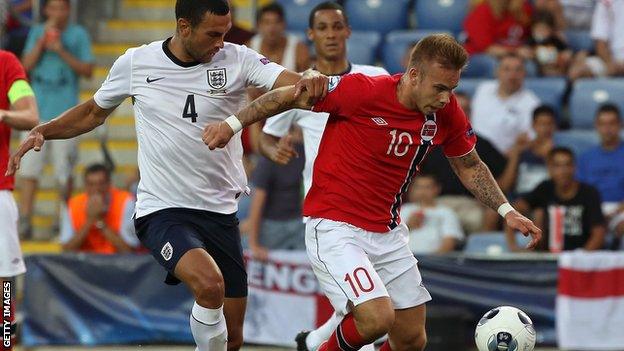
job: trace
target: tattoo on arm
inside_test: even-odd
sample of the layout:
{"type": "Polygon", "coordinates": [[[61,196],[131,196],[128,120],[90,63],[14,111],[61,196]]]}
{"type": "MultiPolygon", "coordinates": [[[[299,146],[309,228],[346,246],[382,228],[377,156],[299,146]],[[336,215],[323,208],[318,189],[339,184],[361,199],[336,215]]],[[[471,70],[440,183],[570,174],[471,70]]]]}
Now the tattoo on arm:
{"type": "Polygon", "coordinates": [[[507,201],[503,193],[486,165],[481,160],[475,150],[464,156],[455,158],[449,158],[449,162],[451,167],[466,187],[478,200],[492,209],[497,210],[499,206],[507,201]]]}
{"type": "Polygon", "coordinates": [[[256,122],[267,118],[293,108],[299,107],[297,101],[302,99],[295,100],[294,96],[295,88],[292,86],[273,90],[263,95],[256,99],[249,105],[237,113],[237,117],[244,126],[250,125],[256,122]]]}

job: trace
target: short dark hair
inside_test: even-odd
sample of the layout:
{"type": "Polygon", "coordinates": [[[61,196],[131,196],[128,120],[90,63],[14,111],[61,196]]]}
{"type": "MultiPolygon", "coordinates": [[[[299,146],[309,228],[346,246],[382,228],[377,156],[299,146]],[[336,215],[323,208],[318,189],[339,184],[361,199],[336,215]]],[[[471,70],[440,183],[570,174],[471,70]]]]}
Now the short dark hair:
{"type": "Polygon", "coordinates": [[[546,114],[551,116],[555,121],[557,116],[557,115],[555,110],[549,105],[541,105],[536,108],[535,108],[533,112],[532,117],[533,122],[537,121],[538,116],[546,114]]]}
{"type": "Polygon", "coordinates": [[[280,4],[276,3],[272,3],[265,6],[261,7],[258,11],[256,15],[256,22],[259,22],[263,15],[269,13],[274,13],[278,15],[281,21],[285,21],[285,15],[283,7],[280,4]]]}
{"type": "Polygon", "coordinates": [[[110,170],[106,165],[98,163],[88,165],[84,172],[84,178],[85,178],[89,175],[95,173],[103,172],[106,174],[107,180],[111,180],[111,172],[110,170]]]}
{"type": "Polygon", "coordinates": [[[570,148],[562,146],[557,146],[552,148],[549,152],[547,156],[547,161],[552,161],[555,155],[560,154],[565,154],[569,156],[572,160],[574,164],[575,162],[575,156],[573,152],[570,148]]]}
{"type": "Polygon", "coordinates": [[[348,27],[349,23],[348,17],[343,6],[333,1],[325,1],[315,6],[311,11],[309,15],[309,28],[312,29],[314,25],[314,19],[317,12],[323,10],[334,10],[341,11],[345,21],[345,23],[348,27]]]}
{"type": "Polygon", "coordinates": [[[555,19],[551,12],[547,11],[537,11],[532,17],[532,24],[541,23],[545,24],[553,28],[555,27],[555,19]]]}
{"type": "Polygon", "coordinates": [[[621,115],[618,106],[613,103],[609,102],[602,104],[598,109],[595,116],[596,120],[602,113],[614,113],[616,116],[618,121],[621,122],[621,115]]]}
{"type": "Polygon", "coordinates": [[[176,0],[175,11],[176,20],[183,18],[189,21],[192,27],[197,26],[202,20],[206,12],[221,16],[227,15],[230,11],[230,9],[227,0],[176,0]]]}

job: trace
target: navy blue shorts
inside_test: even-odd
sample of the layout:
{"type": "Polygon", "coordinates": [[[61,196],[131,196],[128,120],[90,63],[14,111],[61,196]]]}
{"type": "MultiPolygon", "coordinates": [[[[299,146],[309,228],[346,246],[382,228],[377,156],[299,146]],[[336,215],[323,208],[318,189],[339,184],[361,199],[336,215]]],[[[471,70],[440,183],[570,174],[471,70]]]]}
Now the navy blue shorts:
{"type": "Polygon", "coordinates": [[[168,272],[165,283],[172,285],[181,283],[173,274],[177,263],[186,252],[195,248],[203,248],[212,256],[221,271],[225,285],[225,297],[235,298],[247,296],[247,276],[244,263],[240,235],[238,225],[238,220],[235,214],[222,214],[201,210],[178,208],[171,208],[161,210],[139,218],[134,221],[137,237],[156,259],[168,272]]]}

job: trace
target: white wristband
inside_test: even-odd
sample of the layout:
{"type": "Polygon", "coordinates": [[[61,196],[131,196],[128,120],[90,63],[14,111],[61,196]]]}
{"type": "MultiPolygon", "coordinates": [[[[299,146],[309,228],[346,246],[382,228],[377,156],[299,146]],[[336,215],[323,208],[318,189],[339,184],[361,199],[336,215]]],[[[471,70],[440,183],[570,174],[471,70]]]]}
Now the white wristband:
{"type": "Polygon", "coordinates": [[[242,130],[243,128],[243,126],[239,119],[234,115],[232,115],[225,119],[225,122],[230,126],[234,133],[235,134],[242,130]]]}
{"type": "Polygon", "coordinates": [[[514,210],[516,210],[507,202],[499,206],[499,207],[497,210],[498,214],[504,218],[506,215],[508,213],[514,210]]]}

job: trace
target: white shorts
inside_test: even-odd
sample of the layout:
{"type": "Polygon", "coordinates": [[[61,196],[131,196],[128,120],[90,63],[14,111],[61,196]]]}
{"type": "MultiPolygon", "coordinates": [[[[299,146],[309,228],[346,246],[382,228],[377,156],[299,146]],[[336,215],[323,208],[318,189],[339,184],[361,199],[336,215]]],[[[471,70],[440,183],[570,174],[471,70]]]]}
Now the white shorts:
{"type": "MultiPolygon", "coordinates": [[[[19,174],[22,178],[37,179],[43,174],[43,169],[46,161],[51,161],[53,165],[56,180],[62,185],[66,185],[68,180],[71,176],[77,159],[77,143],[76,139],[67,139],[63,140],[46,140],[40,152],[30,151],[22,158],[20,166],[19,174]]],[[[29,134],[24,133],[23,139],[29,134]]]]}
{"type": "Polygon", "coordinates": [[[349,302],[356,306],[364,302],[381,297],[390,297],[395,309],[404,309],[417,306],[431,300],[431,296],[422,283],[422,278],[417,266],[417,261],[408,246],[408,230],[404,223],[385,234],[370,232],[346,223],[317,218],[311,218],[306,224],[306,250],[317,278],[323,291],[329,299],[337,313],[343,315],[349,313],[349,302]]]}
{"type": "Polygon", "coordinates": [[[26,270],[21,250],[17,231],[18,211],[11,191],[5,190],[0,190],[0,277],[12,277],[26,272],[26,270]]]}

